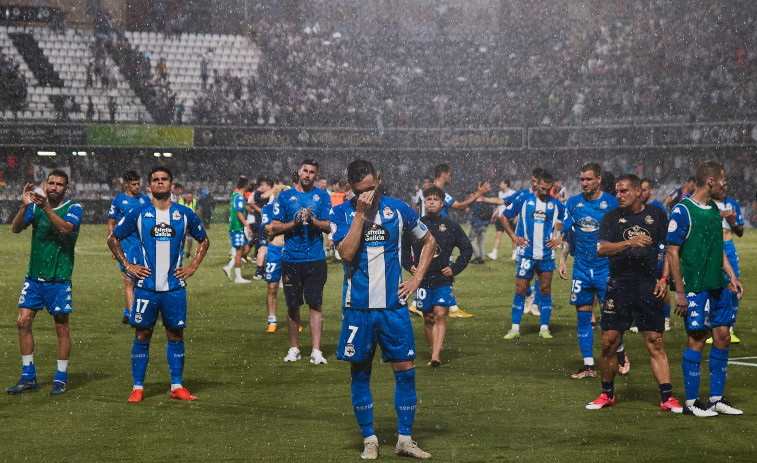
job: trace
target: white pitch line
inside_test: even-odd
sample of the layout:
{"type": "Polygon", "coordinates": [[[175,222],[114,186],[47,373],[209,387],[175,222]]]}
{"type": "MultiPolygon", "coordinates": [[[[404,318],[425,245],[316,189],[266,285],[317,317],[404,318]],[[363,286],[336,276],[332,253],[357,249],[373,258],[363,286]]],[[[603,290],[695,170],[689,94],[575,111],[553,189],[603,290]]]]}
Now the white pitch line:
{"type": "Polygon", "coordinates": [[[745,362],[733,361],[729,360],[728,363],[730,365],[739,365],[746,366],[757,367],[757,363],[749,363],[745,362]]]}

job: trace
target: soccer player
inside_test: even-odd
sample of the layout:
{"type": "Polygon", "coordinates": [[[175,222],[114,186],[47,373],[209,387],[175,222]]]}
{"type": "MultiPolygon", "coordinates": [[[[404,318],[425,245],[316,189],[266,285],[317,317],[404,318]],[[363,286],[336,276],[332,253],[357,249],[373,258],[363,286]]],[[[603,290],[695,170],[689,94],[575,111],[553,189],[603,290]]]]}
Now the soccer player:
{"type": "MultiPolygon", "coordinates": [[[[140,178],[138,173],[132,170],[130,170],[124,173],[123,180],[124,192],[119,194],[113,200],[108,215],[109,219],[108,224],[108,235],[109,237],[118,222],[133,209],[139,209],[151,201],[149,196],[139,193],[140,183],[140,178]]],[[[122,324],[128,324],[130,313],[134,298],[134,278],[126,272],[123,267],[119,265],[123,278],[125,299],[126,304],[123,310],[122,319],[122,324]]],[[[128,261],[134,263],[138,263],[141,256],[138,236],[132,235],[124,239],[122,246],[128,261]]]]}
{"type": "Polygon", "coordinates": [[[261,223],[261,212],[264,205],[268,204],[274,182],[270,177],[262,177],[258,179],[258,184],[254,191],[252,191],[247,200],[247,207],[248,211],[247,220],[254,234],[247,239],[254,244],[254,253],[257,267],[253,278],[258,280],[263,278],[265,266],[265,257],[267,249],[268,239],[268,235],[263,229],[261,223]]]}
{"type": "MultiPolygon", "coordinates": [[[[446,317],[448,308],[456,303],[452,285],[455,276],[465,269],[471,258],[473,250],[471,243],[460,226],[448,218],[441,215],[441,206],[445,196],[443,190],[432,184],[424,190],[426,215],[420,219],[434,237],[439,251],[435,252],[430,265],[417,291],[416,307],[424,313],[424,329],[431,353],[430,366],[437,367],[441,365],[440,355],[446,333],[446,317]],[[451,254],[456,247],[460,252],[454,263],[450,263],[451,254]]],[[[416,262],[422,250],[422,242],[406,240],[402,244],[402,266],[413,275],[417,270],[416,262]]]]}
{"type": "Polygon", "coordinates": [[[45,307],[53,317],[57,336],[57,368],[50,393],[54,395],[62,394],[66,391],[68,361],[71,345],[69,330],[69,316],[72,310],[71,278],[74,265],[74,251],[82,218],[82,206],[64,198],[68,188],[68,175],[63,170],[53,169],[49,173],[45,187],[45,197],[34,192],[35,186],[31,182],[25,185],[22,195],[22,204],[12,223],[12,233],[19,233],[31,225],[33,229],[29,264],[18,302],[19,312],[17,321],[22,362],[22,374],[20,380],[6,391],[11,395],[38,387],[33,359],[34,343],[32,325],[37,311],[45,307]]]}
{"type": "Polygon", "coordinates": [[[329,212],[331,205],[328,193],[324,190],[314,187],[319,168],[318,162],[312,159],[305,159],[298,172],[298,183],[291,189],[281,192],[274,203],[272,217],[273,221],[269,225],[269,234],[275,235],[284,234],[285,241],[282,256],[282,265],[281,270],[287,307],[287,317],[290,346],[284,362],[294,362],[301,358],[298,344],[300,321],[300,307],[305,301],[310,307],[310,325],[313,345],[310,362],[314,364],[326,364],[327,362],[320,349],[322,326],[322,295],[327,276],[327,267],[322,235],[329,232],[329,212]]]}
{"type": "Polygon", "coordinates": [[[414,337],[406,300],[420,285],[432,259],[437,242],[410,206],[399,200],[381,195],[377,191],[382,180],[370,161],[356,160],[349,164],[346,175],[356,197],[332,209],[330,216],[333,239],[343,260],[344,273],[343,296],[343,322],[337,350],[337,358],[351,363],[351,395],[354,412],[364,440],[363,459],[377,459],[379,454],[378,441],[373,428],[373,401],[370,388],[372,362],[377,344],[381,346],[382,360],[391,362],[395,378],[395,408],[397,413],[399,438],[395,450],[396,454],[420,458],[431,458],[430,454],[420,449],[411,437],[417,401],[413,360],[416,355],[414,337]],[[409,281],[402,282],[401,256],[401,244],[405,231],[423,243],[414,274],[409,281]]]}
{"type": "Polygon", "coordinates": [[[672,209],[667,237],[668,245],[666,255],[676,290],[675,299],[676,313],[683,316],[688,339],[682,362],[686,399],[683,413],[703,417],[715,416],[718,414],[739,415],[743,412],[733,407],[723,396],[726,379],[730,338],[729,327],[733,319],[730,291],[734,291],[740,300],[743,289],[723,249],[722,219],[714,199],[719,198],[726,183],[725,171],[721,165],[712,161],[705,161],[696,171],[696,189],[690,197],[683,200],[672,209]],[[710,397],[706,405],[699,400],[700,370],[703,349],[710,330],[713,342],[708,361],[710,372],[710,397]],[[726,284],[724,273],[731,281],[726,284]]]}
{"type": "MultiPolygon", "coordinates": [[[[284,243],[284,235],[278,235],[274,236],[269,234],[268,239],[268,247],[265,257],[265,271],[264,278],[267,284],[267,297],[266,301],[268,316],[267,334],[276,332],[277,328],[276,310],[277,306],[277,295],[279,284],[281,277],[281,262],[284,243]]],[[[273,202],[264,206],[261,211],[261,225],[266,233],[270,233],[274,204],[273,202]]],[[[283,185],[278,185],[272,188],[272,195],[274,199],[283,191],[288,188],[283,185]]]]}
{"type": "Polygon", "coordinates": [[[169,398],[192,401],[197,400],[183,385],[183,373],[185,354],[183,331],[187,323],[186,279],[193,275],[202,261],[209,246],[209,240],[198,216],[192,210],[171,201],[172,174],[167,168],[160,166],[153,169],[148,176],[153,197],[152,202],[141,209],[134,209],[120,221],[108,239],[109,247],[125,270],[136,278],[135,299],[130,318],[130,324],[136,328],[131,357],[133,388],[128,401],[132,403],[142,402],[143,388],[149,357],[149,349],[154,327],[160,313],[167,338],[167,357],[171,383],[169,398]],[[134,264],[126,259],[121,242],[135,231],[139,236],[144,265],[134,264]],[[192,236],[199,243],[191,264],[182,266],[182,256],[186,235],[192,236]]]}
{"type": "Polygon", "coordinates": [[[618,208],[605,213],[600,223],[597,240],[597,256],[609,259],[609,276],[600,324],[602,331],[602,351],[599,359],[601,374],[601,393],[598,398],[586,405],[586,409],[598,409],[615,405],[614,380],[618,367],[616,350],[620,343],[623,332],[629,329],[635,320],[649,352],[653,374],[658,383],[661,396],[660,410],[680,413],[684,410],[672,394],[669,365],[662,338],[664,327],[664,312],[661,302],[666,288],[667,271],[660,279],[656,278],[659,243],[666,239],[667,217],[663,210],[645,205],[641,198],[641,181],[636,175],[623,175],[617,178],[616,188],[618,208]]]}
{"type": "Polygon", "coordinates": [[[666,208],[671,208],[684,199],[690,196],[695,191],[696,187],[696,177],[690,177],[684,185],[683,187],[674,189],[664,200],[663,203],[666,208]]]}
{"type": "MultiPolygon", "coordinates": [[[[641,181],[641,198],[643,203],[648,206],[656,206],[662,209],[667,215],[667,211],[664,205],[653,197],[654,191],[654,186],[651,180],[647,178],[643,178],[641,181]]],[[[666,291],[663,301],[665,316],[665,331],[670,331],[670,293],[666,291]]],[[[660,243],[660,248],[658,251],[658,266],[657,277],[659,278],[663,273],[663,266],[666,247],[666,243],[660,243]]]]}
{"type": "MultiPolygon", "coordinates": [[[[744,231],[744,222],[740,207],[737,201],[728,197],[728,186],[727,183],[723,187],[719,196],[715,201],[722,217],[723,239],[724,250],[731,266],[737,278],[740,278],[740,274],[739,257],[733,242],[733,234],[742,238],[744,231]]],[[[739,343],[740,339],[734,334],[734,326],[739,304],[739,300],[735,292],[731,292],[731,302],[733,310],[733,320],[730,325],[730,331],[731,343],[739,343]]],[[[708,337],[707,344],[712,344],[712,337],[708,337]]]]}
{"type": "Polygon", "coordinates": [[[250,283],[250,281],[242,277],[241,272],[242,259],[249,251],[247,235],[254,236],[250,224],[245,220],[246,202],[244,196],[244,191],[247,185],[247,178],[243,176],[238,180],[237,187],[232,194],[230,200],[230,209],[229,232],[232,245],[235,251],[234,255],[227,265],[222,268],[227,277],[231,280],[231,269],[234,268],[235,274],[234,283],[250,283]]]}
{"type": "Polygon", "coordinates": [[[536,192],[522,194],[506,207],[499,219],[507,233],[520,249],[516,272],[516,286],[512,309],[512,327],[504,337],[507,340],[520,338],[520,325],[530,281],[536,273],[539,283],[539,306],[541,326],[539,336],[544,339],[553,339],[548,327],[552,306],[551,290],[552,276],[555,269],[554,250],[562,242],[561,231],[564,206],[560,201],[549,195],[553,184],[553,176],[547,172],[542,172],[538,180],[536,192]],[[518,216],[517,233],[513,231],[508,220],[518,216]]]}
{"type": "MultiPolygon", "coordinates": [[[[495,228],[496,232],[492,251],[486,256],[493,260],[496,260],[498,256],[498,249],[504,229],[504,228],[497,219],[502,212],[504,208],[510,201],[516,193],[516,191],[510,188],[511,183],[509,179],[505,179],[500,181],[498,194],[498,198],[503,202],[498,207],[492,218],[495,224],[495,228]]],[[[512,254],[511,258],[514,262],[517,258],[517,249],[514,243],[511,243],[512,249],[512,254]]]]}
{"type": "Polygon", "coordinates": [[[566,246],[561,254],[558,272],[561,278],[567,280],[566,258],[569,250],[574,255],[570,302],[577,309],[577,338],[583,361],[583,367],[570,377],[574,379],[597,376],[594,365],[593,348],[594,334],[591,323],[595,296],[599,304],[604,301],[606,287],[609,270],[609,262],[607,258],[597,256],[597,238],[600,222],[606,213],[618,207],[616,198],[600,190],[601,177],[601,167],[596,163],[587,163],[580,168],[581,193],[568,199],[566,205],[563,232],[570,235],[570,239],[563,240],[566,246]]]}
{"type": "MultiPolygon", "coordinates": [[[[477,186],[477,190],[464,201],[458,201],[445,191],[445,196],[441,213],[444,217],[448,217],[450,208],[463,211],[467,208],[479,197],[483,196],[490,188],[490,184],[486,182],[477,186]]],[[[438,164],[434,170],[434,179],[433,184],[443,190],[447,182],[451,180],[452,176],[450,166],[446,164],[438,164]]],[[[455,304],[449,308],[449,318],[471,318],[473,315],[462,310],[455,304]]],[[[487,198],[483,201],[491,200],[495,200],[495,198],[487,198]]]]}

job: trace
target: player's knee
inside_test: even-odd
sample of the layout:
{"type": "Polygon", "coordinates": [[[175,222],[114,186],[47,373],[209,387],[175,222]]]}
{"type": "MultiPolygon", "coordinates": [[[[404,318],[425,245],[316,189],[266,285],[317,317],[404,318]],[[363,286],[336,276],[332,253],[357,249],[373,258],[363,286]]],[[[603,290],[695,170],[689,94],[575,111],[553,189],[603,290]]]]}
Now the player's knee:
{"type": "Polygon", "coordinates": [[[295,319],[299,318],[300,312],[300,306],[293,307],[289,306],[287,308],[287,312],[290,318],[295,319]]]}
{"type": "Polygon", "coordinates": [[[310,310],[316,312],[321,313],[322,311],[322,305],[320,304],[310,304],[309,306],[310,310]]]}
{"type": "Polygon", "coordinates": [[[700,342],[706,340],[709,336],[709,332],[706,330],[699,330],[695,331],[689,331],[687,335],[695,341],[700,342]]]}
{"type": "Polygon", "coordinates": [[[32,318],[27,316],[21,315],[19,315],[17,319],[17,326],[20,332],[21,331],[29,331],[31,330],[32,322],[32,318]]]}

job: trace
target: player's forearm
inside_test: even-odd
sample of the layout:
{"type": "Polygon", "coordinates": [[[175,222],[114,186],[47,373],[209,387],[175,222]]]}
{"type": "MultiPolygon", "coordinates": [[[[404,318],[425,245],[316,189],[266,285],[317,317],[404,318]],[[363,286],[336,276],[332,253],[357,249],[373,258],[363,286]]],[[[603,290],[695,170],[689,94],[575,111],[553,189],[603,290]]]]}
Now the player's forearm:
{"type": "Polygon", "coordinates": [[[201,241],[200,241],[193,257],[193,259],[190,265],[195,268],[197,268],[203,260],[206,254],[209,247],[209,239],[207,236],[201,241]]]}
{"type": "Polygon", "coordinates": [[[730,280],[734,280],[737,279],[737,278],[724,250],[723,255],[723,269],[724,273],[728,276],[730,280]]]}
{"type": "Polygon", "coordinates": [[[275,235],[279,235],[285,233],[294,229],[296,225],[294,221],[285,223],[278,220],[273,220],[269,225],[269,234],[275,235]]]}
{"type": "Polygon", "coordinates": [[[666,258],[670,277],[673,279],[675,286],[677,292],[683,292],[684,288],[680,264],[679,246],[669,245],[666,252],[666,258]]]}
{"type": "Polygon", "coordinates": [[[314,226],[324,233],[328,233],[330,230],[330,221],[328,220],[320,220],[313,218],[311,222],[313,226],[314,226]]]}
{"type": "Polygon", "coordinates": [[[43,208],[43,210],[51,224],[56,230],[65,235],[72,233],[74,229],[74,224],[65,220],[56,214],[50,206],[43,208]]]}
{"type": "Polygon", "coordinates": [[[24,230],[26,224],[25,222],[25,218],[29,205],[22,205],[15,217],[12,223],[12,233],[19,233],[24,230]]]}
{"type": "Polygon", "coordinates": [[[117,223],[115,219],[111,218],[109,218],[108,227],[108,236],[111,236],[113,232],[117,223]]]}
{"type": "Polygon", "coordinates": [[[119,240],[111,233],[107,239],[107,243],[112,253],[121,266],[125,268],[129,264],[119,240]]]}
{"type": "Polygon", "coordinates": [[[352,262],[356,254],[360,244],[362,232],[362,228],[364,219],[364,213],[357,212],[354,217],[347,234],[343,240],[337,245],[337,249],[341,258],[347,262],[352,262]]]}
{"type": "Polygon", "coordinates": [[[236,211],[236,215],[238,220],[246,227],[249,227],[249,224],[247,224],[246,219],[242,212],[243,211],[236,211]]]}
{"type": "Polygon", "coordinates": [[[436,241],[432,234],[429,232],[422,238],[423,247],[417,263],[416,271],[413,277],[418,282],[422,281],[433,257],[436,245],[436,241]]]}
{"type": "Polygon", "coordinates": [[[736,226],[732,226],[732,230],[734,234],[735,234],[739,237],[742,237],[744,232],[744,226],[742,225],[738,225],[736,226]]]}
{"type": "Polygon", "coordinates": [[[501,214],[498,219],[505,230],[504,230],[510,238],[510,239],[514,241],[516,237],[516,235],[514,231],[510,225],[508,218],[505,214],[501,214]]]}

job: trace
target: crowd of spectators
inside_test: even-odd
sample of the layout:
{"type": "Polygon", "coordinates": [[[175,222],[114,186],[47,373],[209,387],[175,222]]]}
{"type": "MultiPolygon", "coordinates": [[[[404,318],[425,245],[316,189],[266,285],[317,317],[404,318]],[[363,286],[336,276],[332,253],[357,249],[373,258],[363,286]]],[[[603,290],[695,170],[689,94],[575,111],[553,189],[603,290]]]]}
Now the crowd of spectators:
{"type": "Polygon", "coordinates": [[[482,41],[408,37],[389,31],[371,36],[281,22],[258,22],[255,28],[255,39],[263,52],[257,74],[246,83],[250,91],[243,96],[228,90],[229,84],[216,80],[197,104],[198,121],[214,118],[213,123],[395,127],[476,127],[538,125],[573,125],[589,123],[719,121],[757,117],[757,15],[747,0],[738,0],[724,4],[697,2],[663,2],[637,7],[610,1],[589,21],[577,21],[566,16],[519,15],[482,41]]]}
{"type": "Polygon", "coordinates": [[[26,104],[27,90],[27,82],[25,77],[19,68],[19,64],[9,57],[7,57],[4,53],[0,52],[0,110],[20,111],[26,104]]]}

